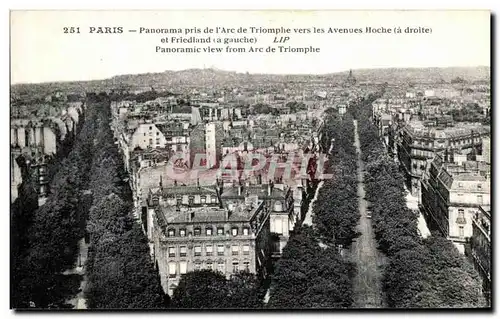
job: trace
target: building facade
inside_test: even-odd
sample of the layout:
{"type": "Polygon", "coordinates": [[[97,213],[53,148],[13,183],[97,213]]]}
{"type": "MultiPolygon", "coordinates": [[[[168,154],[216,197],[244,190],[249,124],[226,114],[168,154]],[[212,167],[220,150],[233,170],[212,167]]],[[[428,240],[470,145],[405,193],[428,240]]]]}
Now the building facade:
{"type": "Polygon", "coordinates": [[[172,206],[155,206],[153,218],[153,257],[160,274],[162,286],[166,293],[172,295],[180,280],[182,275],[188,272],[201,269],[208,269],[219,272],[227,277],[244,270],[257,274],[261,279],[268,276],[270,267],[269,222],[269,211],[265,210],[264,202],[259,200],[256,197],[239,206],[229,205],[229,208],[210,207],[188,208],[172,206]]]}
{"type": "Polygon", "coordinates": [[[474,162],[468,161],[458,164],[442,158],[440,155],[436,155],[430,166],[428,174],[424,178],[422,182],[422,193],[421,208],[432,226],[437,229],[446,237],[455,243],[458,249],[463,253],[465,248],[466,239],[471,237],[473,232],[472,219],[477,213],[481,205],[490,205],[490,187],[489,166],[485,163],[474,162]]]}
{"type": "Polygon", "coordinates": [[[470,239],[470,251],[468,255],[472,260],[475,267],[481,275],[483,282],[483,291],[487,301],[490,303],[491,291],[491,217],[490,206],[485,205],[480,206],[479,210],[472,220],[472,235],[470,239]]]}
{"type": "Polygon", "coordinates": [[[420,121],[413,121],[401,128],[397,148],[398,158],[403,168],[407,189],[415,196],[419,196],[420,192],[420,183],[422,176],[426,169],[427,161],[433,159],[436,153],[447,150],[459,154],[467,154],[478,153],[481,148],[482,142],[482,138],[490,135],[490,130],[489,126],[464,125],[458,125],[450,127],[437,127],[429,123],[424,123],[420,121]]]}
{"type": "Polygon", "coordinates": [[[210,123],[207,123],[205,127],[206,140],[206,159],[208,167],[213,167],[218,165],[221,159],[222,155],[222,145],[223,133],[222,124],[219,122],[214,122],[210,123]]]}

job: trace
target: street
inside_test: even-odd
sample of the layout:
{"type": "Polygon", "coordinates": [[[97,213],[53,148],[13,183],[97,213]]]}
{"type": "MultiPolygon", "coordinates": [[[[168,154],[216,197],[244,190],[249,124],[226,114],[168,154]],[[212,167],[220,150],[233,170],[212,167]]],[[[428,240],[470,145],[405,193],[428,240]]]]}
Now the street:
{"type": "Polygon", "coordinates": [[[384,306],[381,284],[382,274],[381,267],[384,263],[384,256],[378,251],[370,220],[367,216],[367,202],[365,199],[365,192],[363,180],[363,176],[364,164],[361,159],[360,143],[359,139],[357,121],[354,119],[355,135],[355,144],[358,155],[358,167],[357,171],[358,179],[358,202],[360,214],[361,214],[357,230],[361,234],[353,243],[351,249],[351,260],[357,264],[357,272],[354,281],[354,299],[353,308],[379,308],[384,306]]]}
{"type": "Polygon", "coordinates": [[[406,186],[405,185],[405,189],[407,193],[406,197],[407,207],[411,209],[419,214],[418,221],[418,229],[422,237],[425,238],[431,235],[431,233],[427,226],[427,224],[423,215],[418,206],[419,205],[419,201],[418,197],[411,195],[406,186]]]}
{"type": "Polygon", "coordinates": [[[318,185],[316,189],[314,198],[311,201],[309,205],[308,210],[304,219],[303,224],[303,225],[307,225],[311,226],[313,225],[312,218],[314,204],[317,199],[319,192],[322,187],[324,183],[322,180],[318,185]]]}

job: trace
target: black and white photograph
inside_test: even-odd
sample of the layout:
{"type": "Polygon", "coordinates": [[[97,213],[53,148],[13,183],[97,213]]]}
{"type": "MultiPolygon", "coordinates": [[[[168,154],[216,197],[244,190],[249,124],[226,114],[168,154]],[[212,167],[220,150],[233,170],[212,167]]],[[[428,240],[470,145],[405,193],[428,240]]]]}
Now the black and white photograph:
{"type": "Polygon", "coordinates": [[[492,12],[483,10],[14,10],[10,11],[10,308],[17,312],[35,310],[85,312],[91,310],[221,311],[380,310],[492,310],[491,196],[492,182],[492,12]]]}

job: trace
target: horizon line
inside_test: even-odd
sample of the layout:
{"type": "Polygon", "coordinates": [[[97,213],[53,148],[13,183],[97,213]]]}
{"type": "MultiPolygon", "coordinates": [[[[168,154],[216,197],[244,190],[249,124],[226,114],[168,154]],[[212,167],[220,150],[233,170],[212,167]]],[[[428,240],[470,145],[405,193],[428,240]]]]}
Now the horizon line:
{"type": "Polygon", "coordinates": [[[226,70],[215,66],[205,67],[195,67],[177,70],[168,70],[153,72],[127,73],[112,75],[111,77],[95,79],[81,80],[68,80],[33,82],[24,82],[10,83],[10,86],[25,85],[61,84],[66,83],[80,83],[104,81],[111,80],[114,78],[124,76],[137,76],[149,74],[158,74],[170,72],[174,72],[174,73],[192,70],[213,70],[223,72],[234,73],[238,74],[259,75],[282,76],[324,76],[335,75],[345,73],[351,71],[381,70],[394,69],[396,70],[401,69],[440,69],[463,68],[491,68],[491,65],[486,65],[464,66],[455,65],[453,66],[428,66],[406,67],[387,67],[355,68],[351,68],[340,71],[334,71],[322,73],[267,73],[244,71],[226,70]]]}

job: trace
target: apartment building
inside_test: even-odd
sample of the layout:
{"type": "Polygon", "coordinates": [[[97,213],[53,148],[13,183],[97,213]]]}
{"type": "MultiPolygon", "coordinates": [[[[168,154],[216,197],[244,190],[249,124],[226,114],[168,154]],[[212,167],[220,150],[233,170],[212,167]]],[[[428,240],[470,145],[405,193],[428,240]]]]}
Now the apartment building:
{"type": "Polygon", "coordinates": [[[221,159],[222,155],[222,146],[223,134],[222,123],[218,122],[212,122],[205,125],[206,159],[208,167],[213,167],[218,165],[221,159]]]}
{"type": "Polygon", "coordinates": [[[460,164],[440,155],[436,155],[422,181],[421,207],[431,227],[439,230],[445,237],[454,242],[459,250],[463,253],[466,240],[472,236],[473,232],[472,220],[479,210],[480,205],[490,205],[490,165],[483,162],[469,161],[464,161],[460,164]]]}
{"type": "Polygon", "coordinates": [[[400,130],[398,139],[397,152],[399,161],[402,165],[405,176],[406,186],[414,196],[420,195],[420,180],[426,168],[428,160],[432,160],[437,152],[447,150],[452,151],[457,154],[470,154],[474,153],[478,154],[482,144],[482,138],[490,135],[490,127],[486,126],[469,123],[460,123],[449,127],[436,126],[434,122],[411,121],[400,130]]]}
{"type": "Polygon", "coordinates": [[[260,183],[251,185],[248,180],[244,184],[241,180],[239,184],[234,183],[224,185],[220,180],[218,185],[222,203],[242,203],[248,198],[254,196],[263,201],[266,208],[270,213],[270,231],[273,236],[272,245],[272,251],[273,257],[279,257],[300,217],[300,212],[295,209],[292,187],[282,184],[276,185],[272,180],[265,184],[260,183]]]}
{"type": "Polygon", "coordinates": [[[470,248],[468,255],[472,260],[475,267],[481,275],[483,282],[483,290],[486,298],[490,303],[491,291],[491,207],[488,205],[482,205],[472,220],[472,235],[469,242],[470,244],[470,248]]]}
{"type": "Polygon", "coordinates": [[[160,274],[162,286],[167,294],[172,295],[182,275],[188,272],[201,269],[209,269],[220,272],[228,278],[233,274],[243,270],[257,274],[261,279],[268,276],[270,267],[269,222],[269,212],[265,208],[264,202],[254,197],[243,203],[234,205],[230,204],[227,208],[211,207],[202,207],[194,208],[170,206],[156,206],[153,218],[153,257],[160,274]]]}

